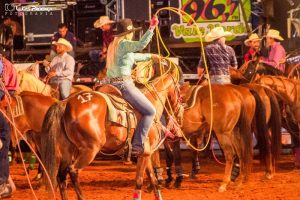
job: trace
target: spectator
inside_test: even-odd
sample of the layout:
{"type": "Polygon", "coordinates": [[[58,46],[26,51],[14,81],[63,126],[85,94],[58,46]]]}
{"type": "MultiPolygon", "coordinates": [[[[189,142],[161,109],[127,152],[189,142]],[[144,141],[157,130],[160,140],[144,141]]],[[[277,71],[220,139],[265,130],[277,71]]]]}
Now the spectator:
{"type": "MultiPolygon", "coordinates": [[[[68,52],[74,59],[75,57],[74,49],[76,48],[77,44],[77,39],[73,33],[69,31],[67,25],[63,23],[60,23],[58,26],[58,32],[54,34],[52,38],[52,42],[56,42],[61,38],[65,39],[66,40],[70,43],[71,43],[72,47],[72,51],[68,52]]],[[[53,47],[52,45],[52,49],[50,53],[51,60],[56,56],[56,52],[55,46],[56,48],[55,44],[53,47]]]]}

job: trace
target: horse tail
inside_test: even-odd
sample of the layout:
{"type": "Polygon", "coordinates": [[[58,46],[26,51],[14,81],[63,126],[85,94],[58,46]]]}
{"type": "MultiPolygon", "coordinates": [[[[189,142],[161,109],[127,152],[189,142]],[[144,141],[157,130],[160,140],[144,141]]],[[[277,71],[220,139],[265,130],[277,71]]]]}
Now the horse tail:
{"type": "Polygon", "coordinates": [[[241,153],[240,162],[242,163],[241,168],[242,171],[246,174],[248,174],[250,172],[252,163],[252,141],[251,126],[249,120],[248,122],[247,112],[245,106],[246,106],[242,101],[241,108],[238,124],[237,122],[237,128],[238,126],[239,130],[237,137],[238,138],[240,138],[240,140],[238,139],[238,140],[240,144],[241,153]]]}
{"type": "Polygon", "coordinates": [[[266,88],[265,87],[265,91],[268,96],[270,100],[271,108],[271,114],[269,122],[269,124],[268,124],[271,129],[272,132],[271,137],[271,148],[273,159],[274,162],[279,159],[281,151],[281,122],[282,124],[281,118],[281,114],[279,104],[277,99],[273,92],[270,89],[266,88]]]}
{"type": "Polygon", "coordinates": [[[260,160],[263,161],[266,159],[267,159],[268,153],[270,153],[270,143],[268,142],[269,138],[268,131],[268,127],[266,121],[266,110],[264,105],[260,97],[256,91],[252,90],[250,91],[255,99],[256,104],[255,115],[255,121],[257,132],[257,143],[260,153],[260,160]]]}
{"type": "MultiPolygon", "coordinates": [[[[63,131],[64,133],[63,126],[63,122],[62,118],[65,108],[64,106],[63,106],[58,102],[52,105],[48,110],[45,116],[45,118],[42,126],[41,143],[43,146],[41,149],[41,155],[43,163],[47,171],[51,181],[51,182],[55,189],[57,184],[56,179],[59,167],[60,158],[58,158],[57,139],[58,135],[63,131]]],[[[48,190],[49,193],[50,191],[50,183],[45,179],[46,186],[48,190]]]]}

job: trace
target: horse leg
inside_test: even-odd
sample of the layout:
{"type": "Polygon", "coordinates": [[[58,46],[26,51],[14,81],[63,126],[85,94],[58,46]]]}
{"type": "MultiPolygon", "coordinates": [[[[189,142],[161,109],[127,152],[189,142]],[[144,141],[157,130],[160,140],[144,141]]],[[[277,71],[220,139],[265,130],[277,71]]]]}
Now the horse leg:
{"type": "Polygon", "coordinates": [[[64,166],[64,167],[61,165],[58,171],[57,179],[58,187],[59,187],[62,200],[66,200],[68,199],[66,191],[67,186],[67,182],[66,178],[68,170],[67,167],[64,166]]]}
{"type": "Polygon", "coordinates": [[[225,171],[222,183],[221,184],[218,191],[220,192],[224,192],[227,190],[227,186],[230,182],[231,173],[233,165],[233,161],[235,153],[234,152],[234,148],[232,142],[230,138],[231,132],[227,132],[219,134],[217,133],[216,133],[219,143],[223,150],[226,162],[225,169],[225,171]]]}
{"type": "Polygon", "coordinates": [[[173,181],[172,172],[173,155],[173,151],[170,145],[171,145],[171,142],[167,140],[165,140],[164,144],[166,160],[166,168],[167,176],[168,176],[166,180],[165,181],[165,187],[168,188],[170,187],[170,183],[173,181]]]}
{"type": "Polygon", "coordinates": [[[81,188],[80,190],[80,185],[78,181],[78,170],[83,168],[91,163],[94,159],[96,155],[99,151],[99,147],[95,144],[99,144],[99,142],[95,142],[93,146],[93,144],[89,144],[89,146],[81,147],[77,158],[76,159],[73,165],[69,167],[69,171],[71,178],[72,181],[74,185],[74,188],[76,192],[78,200],[82,200],[84,199],[82,193],[81,188]]]}
{"type": "Polygon", "coordinates": [[[82,193],[82,189],[81,191],[80,185],[78,179],[78,169],[74,169],[73,166],[70,166],[68,170],[72,183],[74,186],[77,196],[79,200],[83,200],[84,199],[82,193]]]}
{"type": "MultiPolygon", "coordinates": [[[[160,160],[159,149],[158,149],[152,153],[151,157],[153,170],[156,178],[158,182],[158,185],[162,185],[163,181],[163,177],[162,174],[163,170],[160,166],[160,160]]],[[[149,184],[146,191],[150,193],[154,188],[153,189],[153,184],[149,184]]],[[[149,173],[148,175],[150,179],[149,173]]],[[[148,173],[148,170],[147,172],[148,173]]]]}
{"type": "MultiPolygon", "coordinates": [[[[190,174],[190,178],[193,179],[195,179],[197,174],[199,173],[200,167],[200,163],[198,155],[198,151],[192,150],[191,149],[192,155],[192,170],[190,174]]],[[[196,137],[192,137],[191,140],[191,144],[196,147],[197,145],[198,147],[197,139],[196,137]]]]}
{"type": "Polygon", "coordinates": [[[136,171],[136,184],[135,189],[133,195],[133,200],[140,200],[142,199],[141,194],[141,190],[143,182],[144,175],[147,165],[147,160],[148,156],[146,157],[139,157],[138,159],[136,171]]]}
{"type": "Polygon", "coordinates": [[[180,144],[180,140],[178,140],[174,142],[173,147],[173,155],[175,167],[176,177],[176,179],[174,183],[174,187],[178,189],[181,187],[181,183],[183,179],[183,170],[181,164],[181,153],[180,144]]]}
{"type": "MultiPolygon", "coordinates": [[[[35,178],[33,179],[36,181],[37,181],[41,180],[43,173],[43,169],[41,163],[38,163],[38,172],[35,178]]],[[[41,156],[38,150],[37,154],[40,159],[41,157],[41,156]]]]}
{"type": "Polygon", "coordinates": [[[163,168],[161,167],[160,158],[160,153],[159,149],[154,152],[153,153],[151,157],[152,163],[154,170],[154,172],[158,182],[158,185],[162,185],[164,181],[163,176],[163,168]]]}
{"type": "Polygon", "coordinates": [[[147,164],[147,168],[146,168],[147,170],[146,171],[151,183],[152,187],[154,191],[155,196],[155,200],[162,200],[162,198],[158,183],[158,182],[154,174],[152,163],[150,158],[149,157],[147,164]]]}

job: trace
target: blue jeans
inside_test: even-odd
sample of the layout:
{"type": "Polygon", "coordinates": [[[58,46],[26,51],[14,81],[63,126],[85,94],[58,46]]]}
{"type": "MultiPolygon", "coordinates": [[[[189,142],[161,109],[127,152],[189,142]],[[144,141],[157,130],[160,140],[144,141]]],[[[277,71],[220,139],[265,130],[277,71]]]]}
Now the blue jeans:
{"type": "Polygon", "coordinates": [[[133,149],[136,148],[144,148],[144,143],[148,135],[149,129],[151,128],[156,112],[155,108],[153,105],[138,88],[134,85],[133,80],[126,80],[113,85],[120,89],[122,93],[124,99],[130,103],[142,116],[136,127],[132,143],[133,149]]]}
{"type": "Polygon", "coordinates": [[[0,115],[0,140],[2,141],[3,145],[2,149],[0,149],[0,185],[7,182],[9,175],[9,165],[8,154],[10,142],[10,128],[9,124],[1,112],[0,115]]]}
{"type": "Polygon", "coordinates": [[[101,50],[93,50],[89,51],[89,56],[92,61],[98,63],[99,61],[100,54],[101,50]]]}
{"type": "Polygon", "coordinates": [[[72,83],[69,79],[57,79],[53,78],[50,83],[53,87],[57,87],[58,86],[60,94],[60,100],[63,100],[67,98],[70,94],[72,83]]]}

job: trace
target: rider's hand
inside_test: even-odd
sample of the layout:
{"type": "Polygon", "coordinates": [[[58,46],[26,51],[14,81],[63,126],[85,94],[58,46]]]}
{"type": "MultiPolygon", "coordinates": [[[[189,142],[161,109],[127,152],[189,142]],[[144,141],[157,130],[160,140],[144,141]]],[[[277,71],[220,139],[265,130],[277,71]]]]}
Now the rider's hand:
{"type": "Polygon", "coordinates": [[[51,71],[48,73],[48,77],[51,77],[49,78],[56,76],[56,72],[55,71],[51,71]]]}
{"type": "Polygon", "coordinates": [[[44,59],[42,63],[44,67],[49,67],[50,66],[50,62],[45,59],[44,59]]]}
{"type": "Polygon", "coordinates": [[[150,23],[150,29],[154,30],[155,28],[159,23],[159,21],[156,15],[154,15],[151,20],[150,23]]]}

